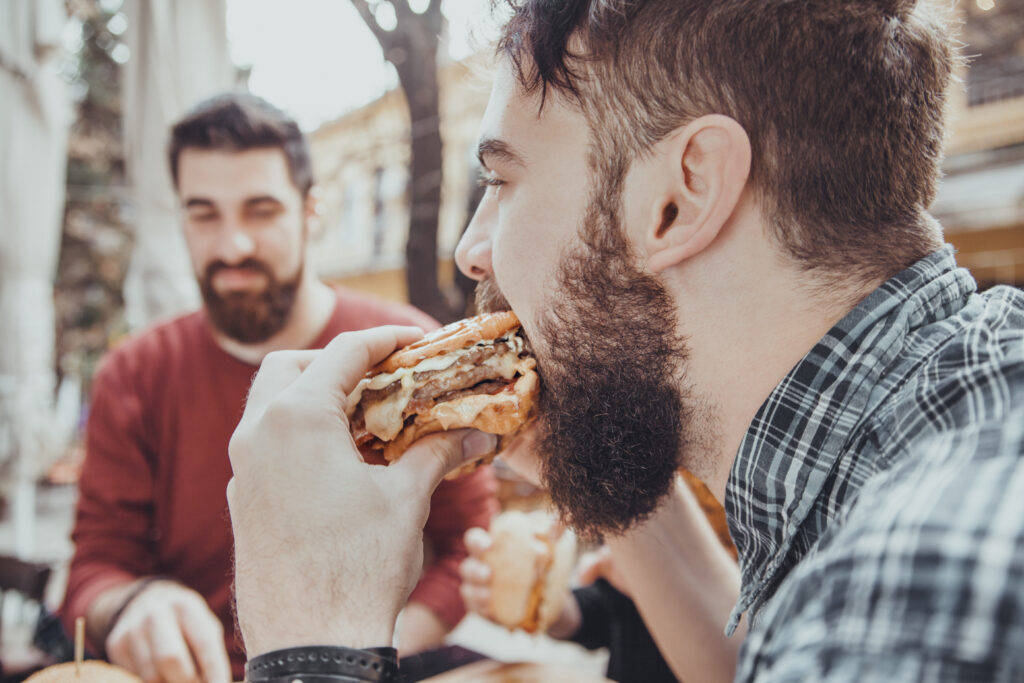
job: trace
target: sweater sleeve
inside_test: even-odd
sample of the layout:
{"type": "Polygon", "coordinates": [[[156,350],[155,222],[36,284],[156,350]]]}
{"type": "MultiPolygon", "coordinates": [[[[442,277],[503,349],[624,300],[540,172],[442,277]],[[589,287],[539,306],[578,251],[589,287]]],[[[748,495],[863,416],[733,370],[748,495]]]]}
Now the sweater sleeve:
{"type": "Polygon", "coordinates": [[[410,597],[410,602],[417,602],[427,607],[452,629],[466,613],[459,591],[461,580],[458,573],[458,566],[467,555],[463,541],[464,531],[476,526],[487,528],[498,509],[496,480],[490,466],[484,466],[469,475],[450,481],[442,481],[432,496],[430,513],[424,531],[433,551],[433,558],[410,597]]]}
{"type": "Polygon", "coordinates": [[[127,379],[129,373],[115,357],[106,363],[95,379],[87,430],[86,456],[80,480],[75,526],[72,536],[75,546],[61,616],[65,628],[71,633],[75,619],[86,614],[93,600],[108,589],[154,573],[156,561],[152,533],[154,462],[148,450],[141,398],[127,379]]]}

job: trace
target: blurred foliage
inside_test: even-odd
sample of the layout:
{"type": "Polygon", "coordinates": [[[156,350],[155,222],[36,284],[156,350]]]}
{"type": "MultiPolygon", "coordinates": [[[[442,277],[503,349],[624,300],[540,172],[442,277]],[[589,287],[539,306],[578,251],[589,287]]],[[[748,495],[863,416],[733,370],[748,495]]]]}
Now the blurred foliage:
{"type": "Polygon", "coordinates": [[[66,0],[69,15],[68,54],[63,70],[75,101],[76,117],[70,133],[67,172],[67,198],[56,289],[58,336],[57,345],[58,373],[80,376],[88,387],[97,363],[111,341],[124,332],[122,288],[133,243],[128,211],[124,153],[122,138],[122,65],[129,55],[120,37],[127,25],[118,0],[66,0]]]}

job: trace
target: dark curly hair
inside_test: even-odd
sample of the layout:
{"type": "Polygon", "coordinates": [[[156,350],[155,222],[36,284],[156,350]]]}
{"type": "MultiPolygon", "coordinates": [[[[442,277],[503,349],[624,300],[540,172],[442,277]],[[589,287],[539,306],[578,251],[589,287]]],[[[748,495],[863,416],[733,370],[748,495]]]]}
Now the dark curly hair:
{"type": "Polygon", "coordinates": [[[563,95],[583,112],[592,126],[593,164],[622,174],[632,160],[679,127],[704,114],[724,114],[738,121],[748,133],[753,151],[751,178],[776,240],[805,270],[871,279],[890,276],[941,245],[941,235],[926,212],[934,198],[942,160],[946,96],[958,58],[947,18],[934,3],[902,0],[506,0],[513,10],[497,50],[511,61],[523,89],[541,94],[541,108],[552,91],[563,95]]]}
{"type": "Polygon", "coordinates": [[[292,182],[305,198],[313,184],[313,172],[307,143],[297,123],[286,114],[262,98],[243,92],[232,92],[218,95],[201,102],[172,127],[168,149],[170,172],[176,188],[178,183],[178,163],[181,152],[188,148],[211,150],[236,151],[265,148],[279,148],[285,154],[292,182]]]}

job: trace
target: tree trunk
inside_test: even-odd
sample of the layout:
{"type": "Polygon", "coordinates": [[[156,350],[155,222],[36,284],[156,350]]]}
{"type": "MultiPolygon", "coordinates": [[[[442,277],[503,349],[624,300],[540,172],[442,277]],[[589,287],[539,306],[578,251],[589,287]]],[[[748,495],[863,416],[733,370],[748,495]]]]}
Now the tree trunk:
{"type": "Polygon", "coordinates": [[[410,211],[409,232],[406,248],[407,284],[410,303],[444,323],[459,317],[441,291],[438,278],[438,230],[443,169],[442,142],[440,129],[438,87],[436,76],[436,63],[433,51],[425,50],[420,54],[410,51],[410,57],[400,65],[396,64],[400,82],[406,95],[410,113],[410,211]]]}
{"type": "Polygon", "coordinates": [[[440,132],[439,87],[437,79],[437,55],[440,35],[444,20],[440,7],[440,0],[431,0],[427,9],[419,14],[412,12],[406,0],[390,0],[396,14],[397,25],[393,31],[384,30],[375,18],[372,0],[351,0],[383,49],[385,58],[394,65],[407,100],[410,116],[410,208],[409,230],[406,249],[406,278],[410,303],[444,323],[462,317],[462,304],[450,302],[441,289],[438,279],[438,229],[443,171],[442,141],[440,132]]]}

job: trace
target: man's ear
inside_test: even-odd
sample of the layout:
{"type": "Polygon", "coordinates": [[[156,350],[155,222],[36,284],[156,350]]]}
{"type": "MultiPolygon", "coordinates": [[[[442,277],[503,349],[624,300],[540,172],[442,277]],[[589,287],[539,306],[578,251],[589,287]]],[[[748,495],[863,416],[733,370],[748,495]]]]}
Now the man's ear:
{"type": "Polygon", "coordinates": [[[674,132],[658,145],[663,147],[655,156],[661,169],[655,169],[661,190],[654,194],[654,204],[650,209],[650,219],[644,235],[648,257],[648,267],[655,272],[660,272],[699,253],[715,240],[734,212],[748,180],[751,160],[750,142],[745,130],[732,118],[722,115],[708,115],[699,118],[674,132]]]}
{"type": "Polygon", "coordinates": [[[304,200],[303,213],[306,235],[308,242],[313,242],[321,236],[323,231],[323,222],[322,218],[323,206],[323,196],[321,188],[317,185],[313,185],[308,192],[304,200]]]}

